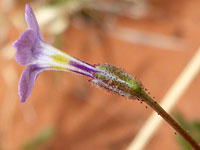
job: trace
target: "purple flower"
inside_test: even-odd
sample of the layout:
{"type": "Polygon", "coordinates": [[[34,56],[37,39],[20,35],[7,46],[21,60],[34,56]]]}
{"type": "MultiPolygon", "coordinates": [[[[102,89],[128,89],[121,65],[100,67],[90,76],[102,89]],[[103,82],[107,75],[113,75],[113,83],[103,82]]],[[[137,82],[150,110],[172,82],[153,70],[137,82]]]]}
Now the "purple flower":
{"type": "Polygon", "coordinates": [[[19,94],[21,103],[25,102],[31,93],[36,79],[40,72],[44,70],[52,70],[71,71],[79,73],[87,76],[93,78],[93,73],[97,72],[97,71],[95,67],[84,62],[74,58],[63,52],[55,48],[48,44],[44,41],[40,31],[39,26],[36,19],[31,7],[28,3],[26,6],[25,16],[29,29],[24,32],[20,37],[13,45],[16,50],[16,59],[19,64],[24,65],[28,65],[25,69],[20,79],[18,89],[19,94]]]}
{"type": "Polygon", "coordinates": [[[133,77],[116,67],[108,64],[103,65],[93,66],[82,61],[74,58],[67,54],[59,50],[48,44],[44,41],[39,28],[37,21],[30,5],[27,4],[25,14],[26,21],[29,27],[29,29],[24,32],[20,37],[13,45],[16,50],[16,59],[19,64],[24,65],[29,65],[25,69],[20,79],[19,84],[18,91],[20,98],[20,102],[24,103],[31,93],[36,79],[40,72],[44,70],[49,70],[72,71],[90,77],[92,82],[93,83],[107,90],[132,99],[135,98],[140,98],[142,90],[142,86],[139,81],[138,81],[133,77]]]}

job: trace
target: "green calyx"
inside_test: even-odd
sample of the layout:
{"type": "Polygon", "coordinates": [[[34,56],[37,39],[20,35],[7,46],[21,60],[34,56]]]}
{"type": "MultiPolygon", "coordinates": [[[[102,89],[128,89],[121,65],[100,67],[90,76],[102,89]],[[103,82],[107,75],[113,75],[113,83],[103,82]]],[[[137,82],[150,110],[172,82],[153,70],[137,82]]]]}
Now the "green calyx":
{"type": "Polygon", "coordinates": [[[129,98],[140,98],[140,96],[143,92],[142,93],[143,89],[141,83],[138,81],[133,77],[122,70],[114,66],[107,64],[103,65],[96,66],[96,68],[99,72],[94,73],[93,76],[96,78],[91,81],[101,87],[102,87],[107,90],[118,94],[129,98]]]}

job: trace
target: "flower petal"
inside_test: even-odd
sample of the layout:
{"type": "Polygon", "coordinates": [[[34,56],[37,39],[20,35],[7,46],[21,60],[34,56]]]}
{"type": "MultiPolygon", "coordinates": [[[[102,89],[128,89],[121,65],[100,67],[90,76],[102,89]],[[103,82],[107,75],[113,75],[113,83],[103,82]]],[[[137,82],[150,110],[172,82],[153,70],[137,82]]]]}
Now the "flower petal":
{"type": "Polygon", "coordinates": [[[92,73],[97,72],[96,68],[93,66],[80,60],[76,59],[73,59],[69,61],[69,65],[68,69],[71,71],[81,74],[85,75],[89,77],[93,78],[93,77],[92,73]]]}
{"type": "Polygon", "coordinates": [[[26,67],[21,77],[19,82],[18,91],[20,98],[20,102],[23,103],[25,102],[28,97],[31,93],[36,79],[40,72],[44,70],[45,69],[36,65],[30,65],[26,67]]]}
{"type": "Polygon", "coordinates": [[[87,72],[97,72],[96,68],[93,66],[87,63],[80,60],[76,59],[76,61],[71,60],[69,63],[70,65],[80,69],[87,72]]]}
{"type": "Polygon", "coordinates": [[[40,43],[39,39],[33,30],[29,29],[30,30],[25,31],[20,37],[13,45],[16,50],[16,59],[18,63],[22,65],[26,65],[32,63],[34,57],[36,57],[41,53],[40,48],[40,43]]]}
{"type": "Polygon", "coordinates": [[[36,32],[37,35],[41,41],[44,41],[40,31],[39,26],[37,22],[36,18],[30,5],[28,4],[26,4],[26,8],[25,15],[26,21],[30,29],[31,29],[36,32]]]}

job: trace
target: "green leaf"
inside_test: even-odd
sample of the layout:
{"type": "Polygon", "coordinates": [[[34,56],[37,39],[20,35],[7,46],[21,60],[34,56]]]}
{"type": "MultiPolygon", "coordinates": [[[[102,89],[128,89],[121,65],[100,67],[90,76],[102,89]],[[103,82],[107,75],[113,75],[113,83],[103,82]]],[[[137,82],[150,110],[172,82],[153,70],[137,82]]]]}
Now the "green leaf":
{"type": "Polygon", "coordinates": [[[54,129],[52,128],[46,128],[43,130],[37,135],[27,142],[24,143],[26,144],[23,144],[21,149],[24,150],[34,150],[38,149],[39,146],[46,144],[47,140],[48,142],[49,140],[54,134],[54,129]]]}
{"type": "MultiPolygon", "coordinates": [[[[198,121],[189,121],[185,120],[183,116],[180,113],[176,112],[175,115],[176,120],[178,121],[183,128],[189,132],[189,133],[194,139],[195,140],[199,143],[200,143],[200,122],[198,121]]],[[[179,135],[177,136],[177,140],[180,145],[182,150],[192,150],[192,146],[190,146],[190,144],[184,139],[179,135]]]]}

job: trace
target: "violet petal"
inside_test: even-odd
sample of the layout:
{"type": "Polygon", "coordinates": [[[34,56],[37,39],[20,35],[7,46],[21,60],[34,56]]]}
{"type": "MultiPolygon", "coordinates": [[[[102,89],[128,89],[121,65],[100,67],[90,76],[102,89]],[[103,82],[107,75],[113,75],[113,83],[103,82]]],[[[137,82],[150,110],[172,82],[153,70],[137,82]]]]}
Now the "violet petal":
{"type": "Polygon", "coordinates": [[[26,65],[32,63],[33,59],[38,56],[41,52],[40,47],[40,42],[37,36],[33,30],[29,29],[30,30],[25,31],[20,37],[13,45],[16,50],[16,59],[18,63],[22,65],[26,65]]]}
{"type": "Polygon", "coordinates": [[[81,74],[85,75],[89,77],[94,78],[92,74],[92,73],[97,72],[96,68],[93,66],[80,60],[76,60],[78,61],[70,61],[69,64],[70,65],[76,68],[70,69],[68,70],[81,74]]]}
{"type": "Polygon", "coordinates": [[[21,77],[19,82],[18,91],[20,98],[20,102],[23,103],[25,102],[28,97],[31,93],[36,79],[40,72],[44,70],[44,68],[42,68],[36,65],[30,65],[26,67],[21,77]]]}
{"type": "Polygon", "coordinates": [[[88,74],[82,72],[77,70],[73,70],[69,69],[70,71],[80,74],[93,78],[94,78],[93,75],[88,73],[88,74]]]}
{"type": "Polygon", "coordinates": [[[88,64],[80,60],[78,61],[82,63],[78,63],[74,61],[70,61],[69,64],[77,68],[85,71],[91,73],[92,72],[96,72],[96,68],[95,70],[94,66],[88,64]],[[88,67],[89,65],[90,67],[91,68],[88,67]]]}
{"type": "Polygon", "coordinates": [[[37,35],[41,41],[44,41],[40,31],[39,26],[37,22],[36,18],[30,5],[28,4],[26,4],[25,16],[27,24],[28,24],[29,28],[36,32],[37,35]]]}

